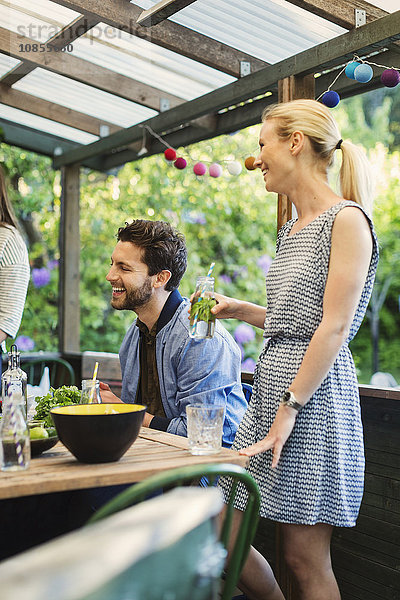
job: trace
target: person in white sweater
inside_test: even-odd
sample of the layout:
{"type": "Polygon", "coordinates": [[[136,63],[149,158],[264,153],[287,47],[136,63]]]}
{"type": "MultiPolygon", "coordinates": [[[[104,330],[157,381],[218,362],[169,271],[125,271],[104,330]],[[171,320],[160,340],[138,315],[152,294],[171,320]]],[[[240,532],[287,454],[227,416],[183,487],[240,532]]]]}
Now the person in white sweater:
{"type": "Polygon", "coordinates": [[[27,248],[18,229],[17,221],[7,194],[4,173],[0,166],[0,342],[4,350],[4,342],[7,337],[15,337],[20,326],[25,302],[30,272],[27,248]]]}

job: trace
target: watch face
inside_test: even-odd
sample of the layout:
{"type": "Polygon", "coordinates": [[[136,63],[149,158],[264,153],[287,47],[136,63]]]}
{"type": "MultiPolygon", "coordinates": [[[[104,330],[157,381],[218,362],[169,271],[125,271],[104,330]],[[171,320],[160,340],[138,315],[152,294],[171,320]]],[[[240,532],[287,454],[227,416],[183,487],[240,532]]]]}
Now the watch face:
{"type": "Polygon", "coordinates": [[[291,393],[287,391],[286,391],[283,396],[283,400],[286,404],[291,398],[291,393]]]}

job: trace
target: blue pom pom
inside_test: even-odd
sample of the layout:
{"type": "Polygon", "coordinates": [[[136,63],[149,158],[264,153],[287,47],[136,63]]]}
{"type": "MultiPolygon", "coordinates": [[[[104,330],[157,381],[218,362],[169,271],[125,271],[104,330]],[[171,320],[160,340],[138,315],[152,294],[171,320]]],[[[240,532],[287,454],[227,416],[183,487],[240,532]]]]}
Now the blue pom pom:
{"type": "Polygon", "coordinates": [[[340,98],[339,94],[335,91],[331,90],[324,93],[321,99],[322,103],[328,107],[333,108],[339,104],[340,98]]]}
{"type": "Polygon", "coordinates": [[[373,70],[371,66],[367,64],[363,63],[365,64],[361,64],[357,67],[356,68],[354,72],[354,78],[358,81],[362,83],[365,83],[371,80],[373,76],[373,70]]]}
{"type": "Polygon", "coordinates": [[[345,70],[345,74],[348,78],[353,79],[355,79],[354,73],[355,69],[362,63],[360,63],[356,61],[352,61],[347,64],[345,70]]]}

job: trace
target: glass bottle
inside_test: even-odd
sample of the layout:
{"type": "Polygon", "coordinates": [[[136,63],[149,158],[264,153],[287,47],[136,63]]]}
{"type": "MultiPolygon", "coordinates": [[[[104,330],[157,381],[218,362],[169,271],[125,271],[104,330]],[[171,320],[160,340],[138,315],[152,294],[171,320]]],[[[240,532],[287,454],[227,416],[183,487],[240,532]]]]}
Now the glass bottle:
{"type": "Polygon", "coordinates": [[[22,396],[23,406],[25,413],[25,419],[27,416],[27,374],[20,367],[20,353],[14,343],[8,353],[8,369],[1,375],[2,389],[3,413],[5,409],[4,405],[6,401],[14,394],[22,396]]]}
{"type": "Polygon", "coordinates": [[[99,384],[99,380],[87,379],[81,381],[81,397],[80,404],[89,404],[93,403],[97,404],[102,403],[100,392],[99,384]]]}
{"type": "Polygon", "coordinates": [[[0,423],[0,467],[2,471],[11,471],[24,470],[29,467],[30,457],[30,439],[29,432],[25,416],[25,409],[24,398],[21,393],[10,392],[12,393],[5,398],[3,396],[3,414],[0,423]]]}
{"type": "Polygon", "coordinates": [[[197,278],[196,287],[190,310],[190,336],[195,339],[199,339],[212,338],[214,334],[215,324],[215,315],[211,314],[211,309],[216,303],[214,295],[214,278],[203,276],[197,278]]]}

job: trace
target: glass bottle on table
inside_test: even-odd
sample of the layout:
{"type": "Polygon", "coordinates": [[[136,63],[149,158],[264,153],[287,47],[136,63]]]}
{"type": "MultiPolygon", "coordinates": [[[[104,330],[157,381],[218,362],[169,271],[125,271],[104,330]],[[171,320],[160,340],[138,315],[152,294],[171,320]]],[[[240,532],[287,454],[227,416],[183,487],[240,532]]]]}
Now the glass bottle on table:
{"type": "Polygon", "coordinates": [[[199,340],[213,337],[215,326],[215,315],[210,311],[216,303],[214,295],[214,278],[209,276],[197,277],[196,287],[191,306],[190,315],[190,336],[195,339],[199,340]]]}
{"type": "Polygon", "coordinates": [[[2,410],[5,410],[4,404],[13,394],[22,396],[23,407],[25,414],[25,419],[27,416],[27,374],[20,367],[20,353],[15,344],[13,344],[8,355],[8,369],[1,375],[2,389],[2,410]]]}
{"type": "Polygon", "coordinates": [[[102,403],[102,401],[100,393],[99,380],[87,379],[81,381],[81,395],[80,404],[98,404],[102,403]]]}
{"type": "Polygon", "coordinates": [[[29,432],[25,416],[25,407],[24,398],[21,394],[11,391],[7,397],[3,397],[3,413],[0,422],[0,467],[2,471],[13,471],[24,470],[29,467],[30,459],[30,439],[29,432]]]}

